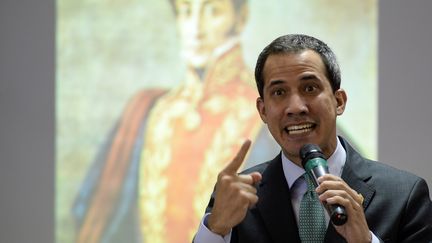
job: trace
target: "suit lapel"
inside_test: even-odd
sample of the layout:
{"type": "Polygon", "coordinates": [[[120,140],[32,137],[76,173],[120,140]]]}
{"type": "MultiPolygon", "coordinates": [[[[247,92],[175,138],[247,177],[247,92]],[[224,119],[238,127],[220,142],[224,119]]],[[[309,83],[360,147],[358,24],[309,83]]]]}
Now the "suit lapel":
{"type": "Polygon", "coordinates": [[[344,140],[340,138],[341,142],[347,153],[347,159],[345,165],[343,169],[342,178],[350,187],[359,193],[364,197],[363,207],[365,211],[371,201],[375,193],[375,189],[370,185],[366,183],[371,177],[370,169],[368,168],[368,164],[362,156],[357,152],[344,140]]]}
{"type": "Polygon", "coordinates": [[[291,240],[288,242],[300,242],[297,226],[291,203],[289,188],[283,173],[281,158],[280,153],[276,158],[271,161],[263,174],[263,178],[258,188],[257,194],[259,198],[259,200],[256,206],[260,213],[267,229],[274,243],[275,242],[286,242],[286,238],[291,240]]]}

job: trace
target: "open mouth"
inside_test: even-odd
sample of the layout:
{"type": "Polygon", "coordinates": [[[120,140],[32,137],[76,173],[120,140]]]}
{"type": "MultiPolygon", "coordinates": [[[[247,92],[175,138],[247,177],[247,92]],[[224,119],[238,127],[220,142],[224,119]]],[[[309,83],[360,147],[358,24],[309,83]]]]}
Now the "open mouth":
{"type": "Polygon", "coordinates": [[[289,135],[294,135],[306,133],[312,131],[316,126],[315,124],[307,123],[309,124],[294,125],[286,127],[285,130],[289,135]]]}

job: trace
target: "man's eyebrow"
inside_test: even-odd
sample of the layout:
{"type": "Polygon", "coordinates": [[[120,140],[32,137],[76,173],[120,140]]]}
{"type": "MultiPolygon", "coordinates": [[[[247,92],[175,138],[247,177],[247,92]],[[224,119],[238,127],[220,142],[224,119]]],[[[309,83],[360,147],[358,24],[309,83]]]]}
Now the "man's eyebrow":
{"type": "Polygon", "coordinates": [[[314,79],[318,79],[318,77],[314,74],[307,74],[303,76],[299,79],[302,81],[310,80],[314,79]]]}
{"type": "Polygon", "coordinates": [[[273,86],[284,83],[284,81],[282,80],[271,80],[269,84],[270,87],[273,86]]]}
{"type": "Polygon", "coordinates": [[[280,84],[284,83],[286,82],[280,79],[274,79],[276,80],[271,80],[269,86],[280,84]]]}

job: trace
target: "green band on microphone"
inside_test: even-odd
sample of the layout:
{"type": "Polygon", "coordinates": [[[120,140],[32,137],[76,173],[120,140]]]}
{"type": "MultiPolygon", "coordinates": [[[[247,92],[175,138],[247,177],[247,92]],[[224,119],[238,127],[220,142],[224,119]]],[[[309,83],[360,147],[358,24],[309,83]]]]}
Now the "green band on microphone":
{"type": "Polygon", "coordinates": [[[327,161],[323,159],[318,157],[319,158],[315,158],[308,160],[306,164],[305,165],[305,169],[306,171],[310,171],[314,168],[318,166],[328,167],[327,166],[327,161]]]}

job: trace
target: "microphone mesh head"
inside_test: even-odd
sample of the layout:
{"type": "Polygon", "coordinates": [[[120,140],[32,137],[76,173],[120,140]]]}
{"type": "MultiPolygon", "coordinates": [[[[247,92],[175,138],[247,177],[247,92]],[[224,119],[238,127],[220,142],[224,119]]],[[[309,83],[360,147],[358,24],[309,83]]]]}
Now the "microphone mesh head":
{"type": "Polygon", "coordinates": [[[315,144],[306,144],[300,149],[299,153],[301,160],[302,158],[302,162],[303,168],[309,159],[319,157],[324,158],[324,156],[319,146],[315,144]]]}

